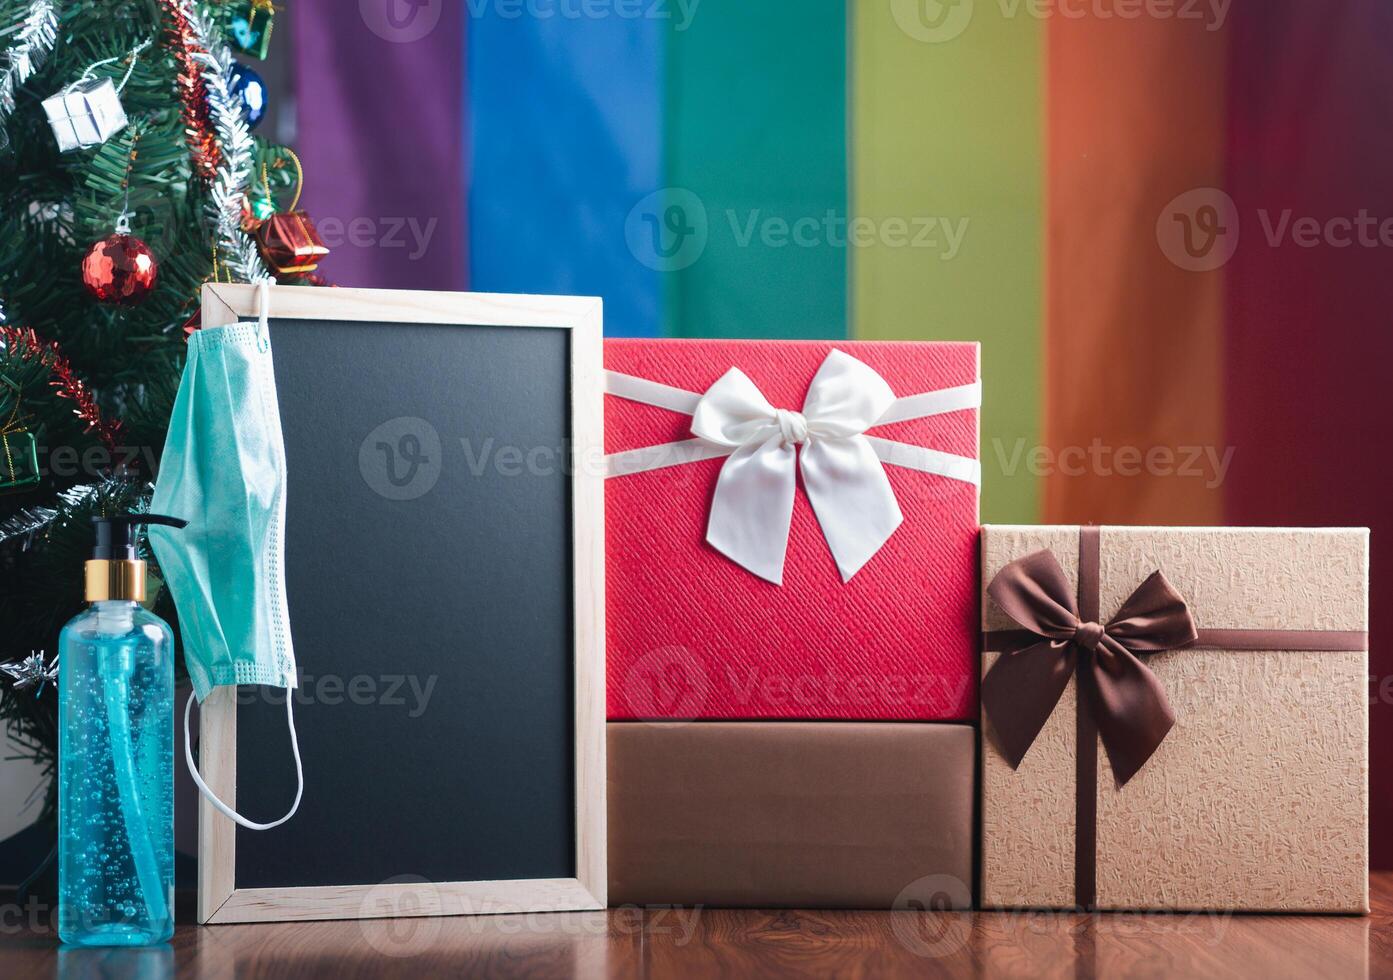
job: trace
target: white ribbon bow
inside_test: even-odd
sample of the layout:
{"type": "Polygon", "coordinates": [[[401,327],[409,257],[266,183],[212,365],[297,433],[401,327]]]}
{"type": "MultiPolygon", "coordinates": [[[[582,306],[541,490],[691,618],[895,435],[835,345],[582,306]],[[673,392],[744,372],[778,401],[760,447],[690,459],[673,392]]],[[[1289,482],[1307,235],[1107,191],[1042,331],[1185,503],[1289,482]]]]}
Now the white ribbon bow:
{"type": "Polygon", "coordinates": [[[849,580],[881,548],[904,519],[880,460],[863,432],[875,424],[897,400],[888,383],[868,365],[836,349],[822,364],[810,385],[801,413],[773,408],[746,374],[733,367],[705,392],[696,406],[690,431],[703,440],[733,449],[720,473],[709,518],[707,542],[732,560],[770,582],[781,585],[796,486],[795,459],[801,469],[805,489],[844,582],[849,580]]]}
{"type": "Polygon", "coordinates": [[[871,427],[978,408],[982,399],[980,382],[896,398],[887,382],[873,368],[835,348],[822,363],[810,386],[801,413],[773,408],[743,371],[733,367],[703,394],[608,370],[606,388],[610,395],[693,416],[692,439],[619,452],[606,457],[607,478],[624,477],[664,467],[728,456],[720,473],[708,522],[707,542],[732,560],[773,584],[781,584],[796,485],[795,459],[801,460],[804,486],[844,582],[849,580],[885,543],[904,519],[881,463],[887,463],[976,485],[980,482],[980,463],[974,458],[863,434],[871,427]]]}

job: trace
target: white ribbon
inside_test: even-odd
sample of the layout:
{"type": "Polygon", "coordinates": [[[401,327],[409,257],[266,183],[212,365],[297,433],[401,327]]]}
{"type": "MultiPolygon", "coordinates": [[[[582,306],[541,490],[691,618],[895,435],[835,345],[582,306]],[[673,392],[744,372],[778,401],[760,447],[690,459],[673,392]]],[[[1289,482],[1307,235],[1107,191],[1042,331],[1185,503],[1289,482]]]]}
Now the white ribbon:
{"type": "Polygon", "coordinates": [[[975,484],[980,481],[980,465],[975,459],[864,435],[873,426],[980,406],[979,383],[897,399],[887,382],[866,364],[840,350],[833,350],[821,365],[810,386],[801,412],[774,408],[744,373],[734,366],[702,395],[643,379],[608,371],[608,390],[613,395],[693,415],[692,439],[607,456],[607,476],[622,476],[670,465],[726,456],[714,493],[706,540],[720,552],[763,579],[781,585],[793,508],[797,470],[843,580],[848,581],[878,552],[904,519],[881,462],[886,462],[975,484]]]}

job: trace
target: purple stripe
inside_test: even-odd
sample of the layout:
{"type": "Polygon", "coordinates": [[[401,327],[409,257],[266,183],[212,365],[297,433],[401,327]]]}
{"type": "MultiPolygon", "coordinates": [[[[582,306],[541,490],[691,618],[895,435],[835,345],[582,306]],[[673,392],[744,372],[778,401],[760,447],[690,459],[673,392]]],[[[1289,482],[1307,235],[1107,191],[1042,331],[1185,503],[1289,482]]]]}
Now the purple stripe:
{"type": "Polygon", "coordinates": [[[298,0],[290,5],[295,49],[298,131],[295,147],[306,169],[303,203],[332,252],[319,271],[338,286],[461,289],[467,286],[464,174],[465,85],[463,4],[441,0],[298,0]]]}

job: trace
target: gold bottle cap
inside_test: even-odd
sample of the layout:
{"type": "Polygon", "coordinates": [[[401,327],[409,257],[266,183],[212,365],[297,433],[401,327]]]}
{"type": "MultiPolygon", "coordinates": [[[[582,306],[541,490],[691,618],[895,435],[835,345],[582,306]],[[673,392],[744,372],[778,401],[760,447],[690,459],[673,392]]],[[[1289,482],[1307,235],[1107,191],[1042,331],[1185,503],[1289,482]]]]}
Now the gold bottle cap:
{"type": "Polygon", "coordinates": [[[85,565],[85,597],[88,602],[115,600],[144,601],[146,597],[146,562],[142,560],[98,560],[88,560],[85,565]]]}

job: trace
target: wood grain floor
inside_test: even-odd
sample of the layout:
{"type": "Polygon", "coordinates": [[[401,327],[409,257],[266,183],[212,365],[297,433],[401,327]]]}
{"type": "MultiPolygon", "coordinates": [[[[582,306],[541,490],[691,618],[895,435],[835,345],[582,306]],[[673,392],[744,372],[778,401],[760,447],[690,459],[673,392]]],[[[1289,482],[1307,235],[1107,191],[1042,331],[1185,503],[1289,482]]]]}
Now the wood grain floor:
{"type": "Polygon", "coordinates": [[[170,947],[155,950],[92,951],[59,949],[42,908],[0,904],[0,978],[119,978],[330,977],[590,977],[817,976],[872,977],[1180,977],[1331,978],[1393,976],[1393,872],[1373,875],[1373,915],[1365,917],[1196,914],[922,913],[624,909],[577,914],[179,928],[170,947]]]}

